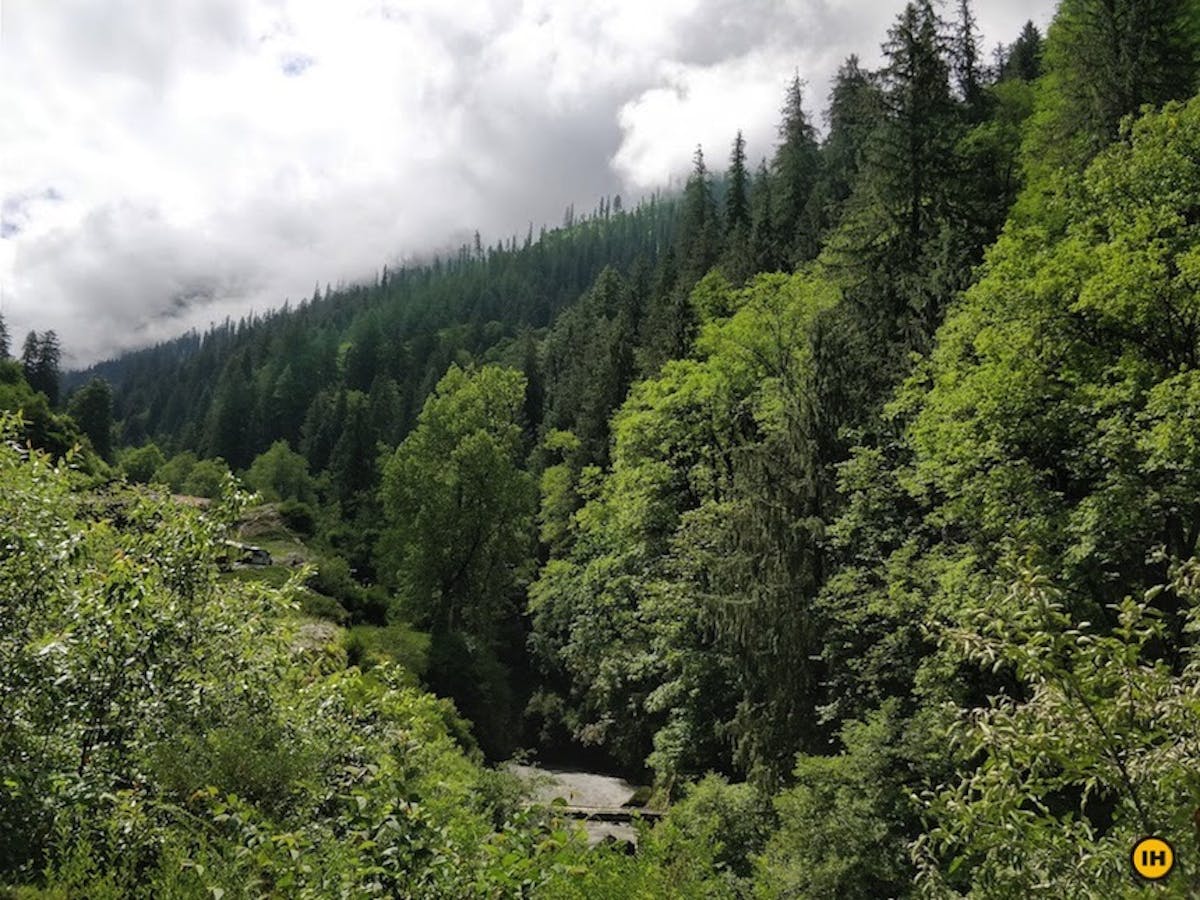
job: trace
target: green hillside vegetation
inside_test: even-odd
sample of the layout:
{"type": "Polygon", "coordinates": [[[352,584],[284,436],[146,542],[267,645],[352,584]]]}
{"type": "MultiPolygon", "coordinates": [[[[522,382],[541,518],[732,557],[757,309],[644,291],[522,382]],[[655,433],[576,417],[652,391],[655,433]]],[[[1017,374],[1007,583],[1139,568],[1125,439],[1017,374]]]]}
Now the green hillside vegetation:
{"type": "Polygon", "coordinates": [[[1063,0],[1045,38],[1031,24],[987,62],[966,0],[948,21],[922,0],[907,4],[888,31],[878,72],[851,58],[838,71],[819,136],[799,77],[785,91],[777,147],[756,167],[736,135],[726,172],[714,177],[700,148],[684,190],[625,209],[617,197],[555,229],[395,270],[270,315],[227,324],[72,374],[60,400],[54,334],[31,335],[21,363],[0,361],[0,407],[21,411],[0,448],[0,645],[0,874],[27,896],[806,897],[1186,897],[1200,894],[1200,561],[1200,7],[1189,1],[1063,0]],[[524,750],[645,780],[669,811],[628,856],[525,802],[496,763],[524,750]],[[1135,841],[1152,833],[1173,843],[1177,869],[1157,886],[1136,879],[1128,864],[1135,841]],[[229,538],[269,549],[273,566],[220,571],[219,556],[229,538]]]}

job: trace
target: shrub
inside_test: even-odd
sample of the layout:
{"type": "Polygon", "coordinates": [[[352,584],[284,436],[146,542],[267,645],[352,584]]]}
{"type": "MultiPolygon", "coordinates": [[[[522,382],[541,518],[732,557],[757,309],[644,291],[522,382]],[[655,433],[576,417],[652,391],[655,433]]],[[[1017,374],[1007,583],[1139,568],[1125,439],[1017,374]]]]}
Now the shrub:
{"type": "Polygon", "coordinates": [[[316,525],[316,513],[309,504],[295,500],[287,500],[279,504],[278,511],[281,519],[288,528],[301,534],[310,537],[315,533],[316,525]]]}

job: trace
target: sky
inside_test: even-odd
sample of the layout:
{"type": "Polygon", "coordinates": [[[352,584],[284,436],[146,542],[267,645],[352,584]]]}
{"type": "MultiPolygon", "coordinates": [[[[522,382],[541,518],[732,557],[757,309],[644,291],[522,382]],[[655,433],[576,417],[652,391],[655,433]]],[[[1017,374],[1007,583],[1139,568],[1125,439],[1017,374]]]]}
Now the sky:
{"type": "MultiPolygon", "coordinates": [[[[561,220],[568,203],[586,212],[604,195],[620,194],[626,203],[685,178],[697,143],[715,170],[723,169],[734,134],[743,129],[752,162],[771,154],[785,87],[796,72],[806,81],[808,110],[819,124],[831,77],[851,52],[872,66],[902,0],[326,0],[1,0],[0,5],[0,310],[18,347],[28,329],[58,331],[68,366],[79,366],[219,321],[311,296],[314,286],[370,279],[384,266],[458,245],[478,229],[487,243],[561,220]]],[[[1045,28],[1054,0],[976,0],[984,48],[1012,41],[1028,18],[1045,28]]]]}

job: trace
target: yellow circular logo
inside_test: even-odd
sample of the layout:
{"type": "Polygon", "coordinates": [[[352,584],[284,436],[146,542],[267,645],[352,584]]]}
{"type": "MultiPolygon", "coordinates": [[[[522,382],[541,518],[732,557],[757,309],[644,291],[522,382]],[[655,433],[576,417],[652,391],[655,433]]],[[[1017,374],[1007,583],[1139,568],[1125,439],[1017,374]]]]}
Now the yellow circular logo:
{"type": "Polygon", "coordinates": [[[1133,867],[1137,874],[1146,879],[1156,881],[1166,877],[1174,867],[1175,861],[1174,851],[1170,844],[1161,838],[1150,837],[1140,840],[1133,849],[1131,859],[1133,867]]]}

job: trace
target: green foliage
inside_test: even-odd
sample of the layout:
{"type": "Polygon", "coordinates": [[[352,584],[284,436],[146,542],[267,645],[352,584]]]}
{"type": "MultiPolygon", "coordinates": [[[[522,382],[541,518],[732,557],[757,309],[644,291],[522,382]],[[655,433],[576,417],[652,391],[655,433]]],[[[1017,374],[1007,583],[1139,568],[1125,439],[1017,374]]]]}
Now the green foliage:
{"type": "Polygon", "coordinates": [[[343,641],[349,664],[358,666],[365,671],[382,662],[389,662],[400,666],[418,676],[424,675],[427,669],[430,644],[429,635],[413,630],[406,626],[397,624],[384,627],[364,625],[354,626],[347,630],[343,641]]]}
{"type": "Polygon", "coordinates": [[[523,437],[518,421],[526,383],[518,372],[492,367],[464,370],[452,366],[422,409],[416,428],[385,464],[382,486],[383,501],[390,527],[383,546],[383,563],[388,579],[399,587],[407,609],[438,631],[464,630],[485,640],[493,639],[500,620],[511,612],[514,591],[530,560],[530,542],[534,499],[532,478],[518,467],[523,437]]]}
{"type": "Polygon", "coordinates": [[[1181,628],[1191,641],[1200,630],[1200,570],[1195,561],[1171,565],[1170,582],[1114,605],[1115,621],[1109,628],[1073,618],[1062,593],[1047,577],[1030,569],[1020,573],[1010,589],[962,611],[963,626],[946,631],[945,640],[968,664],[1011,674],[1021,689],[976,709],[960,709],[949,731],[962,772],[925,800],[934,827],[917,845],[925,892],[933,897],[964,889],[969,896],[1020,897],[1039,889],[1063,896],[1119,896],[1129,891],[1129,851],[1142,836],[1159,835],[1175,846],[1179,865],[1166,886],[1168,896],[1191,896],[1200,888],[1200,873],[1193,863],[1197,842],[1193,814],[1200,802],[1200,716],[1194,700],[1200,685],[1200,663],[1194,642],[1175,659],[1162,654],[1175,624],[1156,607],[1165,595],[1179,599],[1181,628]]]}
{"type": "Polygon", "coordinates": [[[906,778],[911,778],[912,761],[904,757],[903,723],[895,703],[890,701],[863,722],[850,722],[842,731],[843,752],[835,756],[800,756],[794,774],[795,783],[774,798],[780,825],[756,861],[759,897],[821,897],[867,898],[904,895],[914,873],[908,858],[908,839],[917,831],[917,821],[906,778]]]}
{"type": "Polygon", "coordinates": [[[736,896],[748,896],[753,883],[751,878],[754,858],[761,852],[775,824],[769,800],[749,784],[729,784],[724,778],[710,773],[687,789],[684,798],[672,807],[660,832],[654,837],[659,848],[668,849],[682,857],[696,846],[703,846],[716,878],[731,888],[736,896]]]}
{"type": "Polygon", "coordinates": [[[1083,162],[1116,138],[1122,117],[1138,112],[1144,104],[1160,105],[1170,100],[1185,99],[1193,94],[1200,65],[1200,12],[1189,0],[1159,0],[1137,3],[1126,0],[1063,0],[1049,33],[1046,45],[1046,63],[1055,87],[1053,140],[1066,141],[1068,147],[1081,149],[1083,162]]]}
{"type": "Polygon", "coordinates": [[[185,484],[192,470],[197,463],[197,456],[190,451],[184,451],[175,455],[157,470],[154,474],[153,481],[168,486],[174,493],[183,493],[185,484]]]}
{"type": "Polygon", "coordinates": [[[21,365],[14,360],[0,359],[0,412],[19,413],[21,420],[16,433],[21,440],[60,459],[80,443],[82,437],[72,419],[52,411],[45,395],[34,390],[25,379],[21,365]]]}
{"type": "MultiPolygon", "coordinates": [[[[315,497],[313,482],[308,469],[308,464],[304,457],[292,451],[286,441],[277,441],[268,450],[256,457],[245,476],[245,484],[261,494],[266,501],[292,500],[302,503],[311,503],[315,497]]],[[[307,530],[311,532],[311,524],[307,530]]]]}
{"type": "MultiPolygon", "coordinates": [[[[790,603],[798,583],[786,572],[759,587],[748,584],[745,573],[776,557],[775,548],[737,546],[751,516],[762,511],[753,494],[760,470],[743,471],[741,459],[757,452],[785,467],[785,438],[811,372],[810,341],[814,320],[836,302],[836,290],[813,277],[764,277],[737,293],[722,278],[695,292],[711,320],[697,342],[698,358],[667,363],[659,377],[636,385],[612,424],[615,438],[612,474],[598,483],[586,470],[573,479],[562,469],[547,469],[545,508],[561,506],[563,486],[572,484],[587,503],[568,518],[555,517],[555,535],[567,552],[547,565],[530,591],[535,650],[555,677],[570,686],[565,724],[582,740],[604,744],[621,759],[636,764],[654,747],[653,763],[663,778],[701,770],[728,757],[713,723],[729,723],[737,689],[756,690],[764,683],[751,675],[754,667],[773,666],[771,691],[779,702],[803,702],[793,680],[811,677],[802,618],[793,619],[797,632],[764,647],[758,627],[780,627],[778,603],[790,603]]],[[[745,734],[767,728],[772,717],[795,740],[796,716],[762,708],[770,700],[745,694],[745,734]]]]}
{"type": "Polygon", "coordinates": [[[318,560],[315,570],[311,572],[306,581],[307,588],[335,601],[356,622],[381,626],[387,622],[387,599],[380,589],[364,587],[352,577],[349,565],[341,556],[323,555],[318,560]]]}
{"type": "Polygon", "coordinates": [[[286,527],[301,534],[310,536],[314,534],[316,527],[316,512],[309,504],[296,500],[287,500],[278,505],[278,514],[286,527]]]}
{"type": "Polygon", "coordinates": [[[0,880],[31,885],[25,895],[129,898],[243,896],[250,893],[295,896],[509,896],[515,885],[528,894],[557,874],[585,870],[582,843],[523,814],[495,816],[491,804],[506,795],[460,749],[466,728],[447,703],[413,690],[404,675],[382,660],[369,672],[331,672],[279,626],[295,584],[281,592],[217,580],[216,554],[242,499],[236,495],[202,513],[150,494],[117,488],[99,495],[78,490],[70,472],[37,451],[25,456],[0,443],[0,540],[13,551],[0,558],[0,602],[7,627],[0,634],[0,781],[6,794],[0,812],[0,880]]]}
{"type": "Polygon", "coordinates": [[[1115,147],[1094,163],[1080,187],[1047,199],[1049,220],[1064,223],[1051,232],[1041,223],[1007,233],[989,257],[987,272],[946,324],[928,370],[914,378],[910,391],[930,385],[910,430],[918,456],[912,489],[945,499],[936,515],[943,528],[952,523],[983,560],[996,557],[996,543],[1006,536],[1035,547],[1079,588],[1111,603],[1129,589],[1144,589],[1157,574],[1144,563],[1144,548],[1162,541],[1174,555],[1191,556],[1200,509],[1182,499],[1191,491],[1191,475],[1163,457],[1165,434],[1185,446],[1188,387],[1198,348],[1196,331],[1185,324],[1196,316],[1196,289],[1191,276],[1197,226],[1190,215],[1200,180],[1193,149],[1200,140],[1200,102],[1171,107],[1138,123],[1128,146],[1115,147]]]}
{"type": "Polygon", "coordinates": [[[166,460],[161,450],[154,443],[149,443],[141,447],[126,449],[119,454],[118,462],[121,470],[132,483],[148,484],[153,480],[156,474],[165,465],[166,460]]]}
{"type": "Polygon", "coordinates": [[[217,499],[229,490],[232,477],[228,466],[223,459],[204,459],[196,462],[189,470],[181,486],[181,492],[187,495],[211,499],[217,499]]]}
{"type": "Polygon", "coordinates": [[[88,437],[95,452],[107,462],[113,462],[113,435],[112,392],[107,382],[94,378],[71,396],[68,406],[70,414],[84,435],[88,437]]]}

